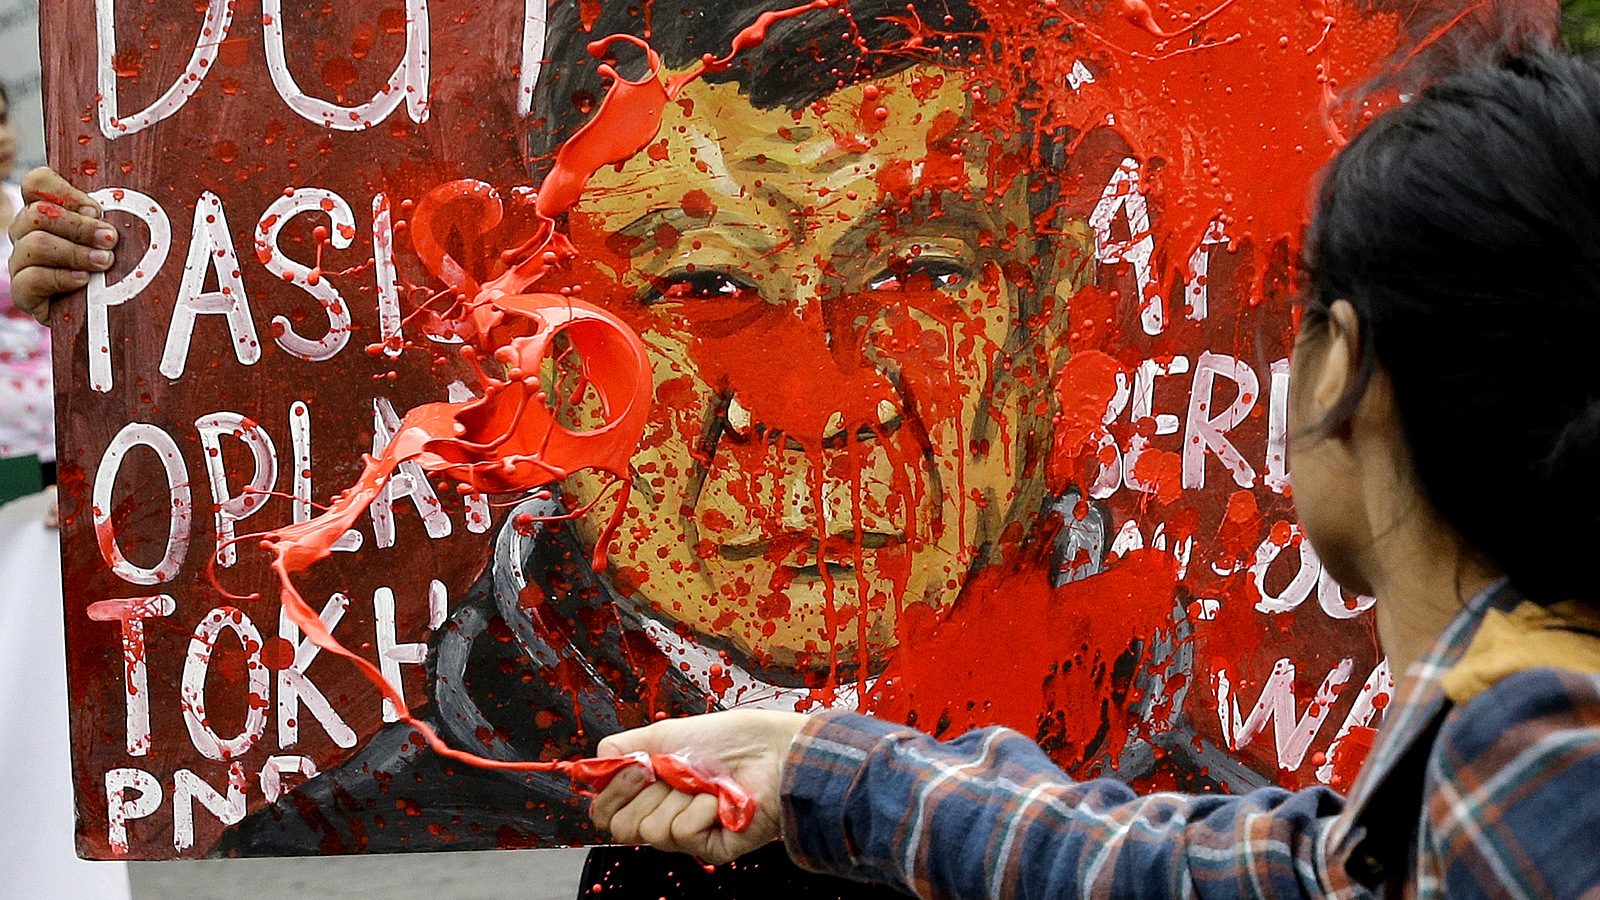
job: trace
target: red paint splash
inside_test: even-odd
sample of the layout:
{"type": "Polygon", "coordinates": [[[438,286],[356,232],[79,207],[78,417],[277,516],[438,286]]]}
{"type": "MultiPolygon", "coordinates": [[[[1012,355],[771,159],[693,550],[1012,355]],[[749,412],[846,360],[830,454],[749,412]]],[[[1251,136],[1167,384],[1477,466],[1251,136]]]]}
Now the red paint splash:
{"type": "MultiPolygon", "coordinates": [[[[939,734],[958,735],[974,727],[1001,724],[1044,739],[1057,762],[1069,769],[1103,758],[1117,759],[1136,722],[1131,703],[1110,703],[1110,693],[1130,686],[1110,684],[1117,653],[1125,648],[1147,646],[1159,631],[1169,630],[1177,575],[1172,556],[1156,550],[1136,551],[1092,579],[1051,587],[1042,560],[1029,558],[1028,550],[1009,553],[1011,565],[981,571],[947,618],[937,622],[923,605],[906,609],[917,652],[898,655],[884,675],[872,700],[874,713],[939,734]],[[1116,615],[1092,615],[1089,609],[1110,606],[1116,615]],[[1036,623],[1033,629],[1018,630],[1015,622],[1036,623]],[[1090,747],[1090,735],[1103,734],[1100,744],[1090,747]]],[[[1147,654],[1139,652],[1134,669],[1148,664],[1147,654]]],[[[1173,710],[1154,710],[1152,720],[1162,720],[1173,710]]]]}
{"type": "MultiPolygon", "coordinates": [[[[379,668],[338,641],[296,589],[291,576],[330,555],[332,546],[377,497],[401,463],[411,462],[481,493],[521,493],[590,469],[612,474],[624,494],[595,547],[594,568],[604,570],[606,550],[626,508],[629,461],[642,436],[651,398],[652,372],[640,338],[618,318],[565,292],[533,291],[558,265],[579,255],[554,220],[577,202],[589,178],[601,167],[631,159],[656,136],[663,107],[682,87],[703,73],[727,68],[736,52],[758,44],[773,21],[830,5],[826,0],[764,15],[735,37],[729,57],[704,59],[698,68],[662,84],[660,57],[642,39],[618,34],[589,44],[589,52],[598,58],[617,40],[635,44],[649,56],[651,74],[636,82],[621,78],[610,65],[599,70],[613,81],[595,115],[561,147],[535,198],[538,228],[532,237],[500,255],[509,268],[483,285],[446,252],[438,236],[458,227],[482,234],[502,221],[500,198],[479,181],[455,181],[436,188],[416,208],[411,229],[418,254],[465,309],[479,346],[506,369],[504,379],[479,371],[484,397],[468,402],[425,404],[407,413],[392,441],[377,458],[368,457],[360,478],[314,519],[267,533],[260,543],[273,554],[284,610],[314,645],[350,660],[439,755],[472,765],[514,771],[557,771],[600,789],[626,766],[641,765],[679,791],[717,795],[721,824],[735,832],[747,827],[754,814],[754,799],[733,780],[709,774],[679,756],[659,755],[567,761],[498,761],[450,747],[428,724],[412,716],[401,692],[388,683],[379,668]],[[544,363],[557,358],[556,337],[564,337],[581,360],[582,382],[599,393],[604,423],[581,433],[561,425],[539,374],[544,363]]],[[[476,365],[476,352],[463,353],[476,365]]]]}
{"type": "Polygon", "coordinates": [[[1152,199],[1151,231],[1163,271],[1146,290],[1163,292],[1170,279],[1191,277],[1186,264],[1213,225],[1222,225],[1231,250],[1248,241],[1258,254],[1248,297],[1262,302],[1270,247],[1283,243],[1294,260],[1316,174],[1353,131],[1443,70],[1459,65],[1441,39],[1458,30],[1476,33],[1478,47],[1553,36],[1558,16],[1554,3],[1498,4],[1485,0],[1450,17],[1436,4],[1375,5],[1348,0],[1319,0],[1271,5],[1217,2],[1204,12],[1189,12],[1180,4],[1159,4],[1172,23],[1164,28],[1147,0],[1114,0],[1101,6],[1046,0],[1043,25],[1038,7],[982,2],[998,48],[982,78],[1002,89],[1003,99],[984,115],[999,132],[1012,130],[1015,95],[1005,88],[1024,70],[1040,83],[1073,86],[1019,101],[1024,108],[1037,111],[1047,128],[1067,128],[1081,139],[1094,129],[1108,128],[1125,138],[1139,167],[1139,191],[1152,199]],[[1034,54],[1034,49],[1053,39],[1072,50],[1034,54]],[[1417,65],[1417,57],[1436,50],[1439,58],[1417,65]],[[1091,82],[1072,72],[1076,65],[1092,73],[1091,82]],[[1382,89],[1361,90],[1364,82],[1382,89]]]}
{"type": "Polygon", "coordinates": [[[1362,763],[1371,751],[1377,730],[1368,726],[1355,726],[1346,734],[1335,741],[1330,748],[1328,760],[1332,765],[1333,771],[1329,784],[1337,790],[1348,791],[1354,783],[1362,763]]]}
{"type": "Polygon", "coordinates": [[[1117,380],[1123,369],[1112,356],[1092,350],[1077,353],[1068,360],[1057,377],[1055,388],[1061,408],[1054,423],[1053,448],[1050,457],[1050,484],[1057,494],[1073,483],[1089,483],[1090,478],[1081,478],[1076,465],[1086,454],[1092,456],[1106,430],[1104,421],[1108,408],[1117,392],[1117,380]]]}

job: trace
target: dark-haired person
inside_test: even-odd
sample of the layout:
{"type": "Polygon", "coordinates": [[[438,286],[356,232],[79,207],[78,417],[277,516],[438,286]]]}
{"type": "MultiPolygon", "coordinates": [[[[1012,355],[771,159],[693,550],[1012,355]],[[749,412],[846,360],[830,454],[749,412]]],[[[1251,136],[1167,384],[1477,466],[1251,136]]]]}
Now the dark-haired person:
{"type": "Polygon", "coordinates": [[[594,818],[616,836],[723,861],[780,834],[801,865],[937,897],[1597,897],[1600,886],[1600,598],[1591,561],[1600,532],[1600,376],[1591,362],[1600,308],[1600,73],[1578,59],[1536,52],[1451,78],[1371,123],[1329,166],[1306,242],[1308,289],[1293,358],[1290,423],[1294,494],[1303,529],[1344,587],[1377,597],[1380,641],[1405,681],[1348,800],[1322,787],[1294,793],[1268,788],[1241,796],[1137,795],[1116,781],[1072,782],[1021,734],[991,728],[942,744],[903,726],[856,715],[738,711],[657,724],[602,741],[606,753],[671,748],[721,758],[762,803],[756,826],[740,835],[715,826],[715,803],[628,776],[596,798],[594,818]],[[1516,510],[1517,522],[1484,513],[1486,495],[1516,510]]]}

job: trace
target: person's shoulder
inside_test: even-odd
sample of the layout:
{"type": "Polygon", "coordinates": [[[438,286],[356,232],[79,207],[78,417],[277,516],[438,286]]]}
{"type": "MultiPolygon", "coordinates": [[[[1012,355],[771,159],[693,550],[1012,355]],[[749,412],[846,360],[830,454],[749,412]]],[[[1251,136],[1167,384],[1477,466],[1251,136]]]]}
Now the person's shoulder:
{"type": "Polygon", "coordinates": [[[1429,839],[1451,896],[1536,896],[1570,898],[1593,896],[1600,884],[1600,793],[1593,789],[1600,781],[1600,676],[1551,668],[1536,668],[1508,675],[1451,712],[1443,723],[1429,762],[1426,814],[1431,826],[1429,839]]]}
{"type": "Polygon", "coordinates": [[[1503,678],[1451,712],[1441,731],[1441,744],[1463,763],[1476,763],[1486,755],[1519,756],[1539,742],[1558,739],[1600,749],[1600,675],[1568,671],[1553,666],[1520,671],[1503,678]]]}

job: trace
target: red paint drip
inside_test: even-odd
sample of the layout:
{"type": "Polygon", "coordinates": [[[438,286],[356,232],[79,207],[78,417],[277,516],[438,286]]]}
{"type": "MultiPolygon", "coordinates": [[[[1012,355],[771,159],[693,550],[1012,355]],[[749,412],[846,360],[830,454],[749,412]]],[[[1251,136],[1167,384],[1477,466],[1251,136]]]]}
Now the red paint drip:
{"type": "Polygon", "coordinates": [[[1196,18],[1185,27],[1169,32],[1164,30],[1155,22],[1154,15],[1146,0],[1119,0],[1119,9],[1123,17],[1131,23],[1158,38],[1168,40],[1182,35],[1194,30],[1230,6],[1235,0],[1225,0],[1210,12],[1196,18]]]}
{"type": "Polygon", "coordinates": [[[400,691],[388,683],[378,667],[337,640],[293,585],[292,575],[329,556],[332,545],[370,505],[401,463],[414,461],[431,474],[446,476],[483,493],[523,493],[589,468],[609,473],[623,486],[623,494],[596,545],[593,567],[604,570],[606,550],[626,508],[629,460],[641,439],[651,399],[652,371],[639,336],[610,313],[565,294],[530,290],[562,261],[578,254],[554,222],[578,200],[589,178],[602,166],[632,158],[656,136],[665,103],[696,76],[725,68],[739,51],[759,44],[773,21],[829,6],[829,0],[819,0],[801,7],[766,13],[734,38],[729,57],[704,60],[699,68],[664,85],[659,78],[661,59],[641,38],[617,34],[588,45],[597,58],[616,40],[636,44],[647,54],[652,72],[638,83],[621,78],[610,65],[599,70],[613,80],[594,117],[563,144],[534,201],[539,224],[533,237],[500,255],[510,266],[501,274],[481,286],[435,237],[453,227],[482,234],[500,222],[504,211],[492,187],[470,180],[451,182],[432,190],[415,209],[411,231],[419,257],[462,301],[482,348],[507,368],[504,380],[483,374],[484,397],[467,402],[425,404],[406,414],[394,438],[377,458],[368,457],[359,480],[314,519],[266,533],[261,545],[273,553],[283,609],[314,645],[351,661],[438,754],[470,765],[514,771],[556,771],[600,789],[625,767],[641,764],[676,790],[717,795],[721,824],[735,832],[747,827],[755,812],[754,798],[729,778],[710,775],[680,757],[665,755],[543,762],[494,760],[451,747],[427,724],[412,715],[400,691]],[[552,342],[563,335],[581,359],[583,380],[601,395],[605,423],[580,433],[558,423],[538,376],[544,362],[557,356],[552,342]]]}

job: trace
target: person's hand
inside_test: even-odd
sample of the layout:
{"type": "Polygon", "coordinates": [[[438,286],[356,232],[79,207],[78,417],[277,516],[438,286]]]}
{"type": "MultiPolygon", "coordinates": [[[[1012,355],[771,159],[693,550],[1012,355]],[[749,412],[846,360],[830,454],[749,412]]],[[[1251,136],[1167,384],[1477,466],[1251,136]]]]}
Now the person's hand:
{"type": "Polygon", "coordinates": [[[24,207],[10,223],[9,232],[13,247],[9,263],[13,305],[48,325],[50,303],[59,296],[86,286],[91,273],[110,270],[114,260],[111,250],[117,243],[117,231],[101,218],[101,207],[54,171],[43,167],[30,171],[22,183],[24,207]]]}
{"type": "Polygon", "coordinates": [[[627,768],[596,796],[591,807],[591,819],[620,843],[645,843],[667,851],[688,853],[714,865],[728,862],[779,837],[781,825],[779,795],[781,768],[791,743],[806,721],[804,714],[769,711],[739,710],[659,721],[653,725],[607,737],[599,745],[600,756],[616,756],[636,752],[685,755],[695,765],[719,767],[754,797],[758,808],[751,825],[741,832],[728,831],[719,823],[717,798],[711,794],[683,794],[658,781],[650,782],[641,768],[627,768]]]}

